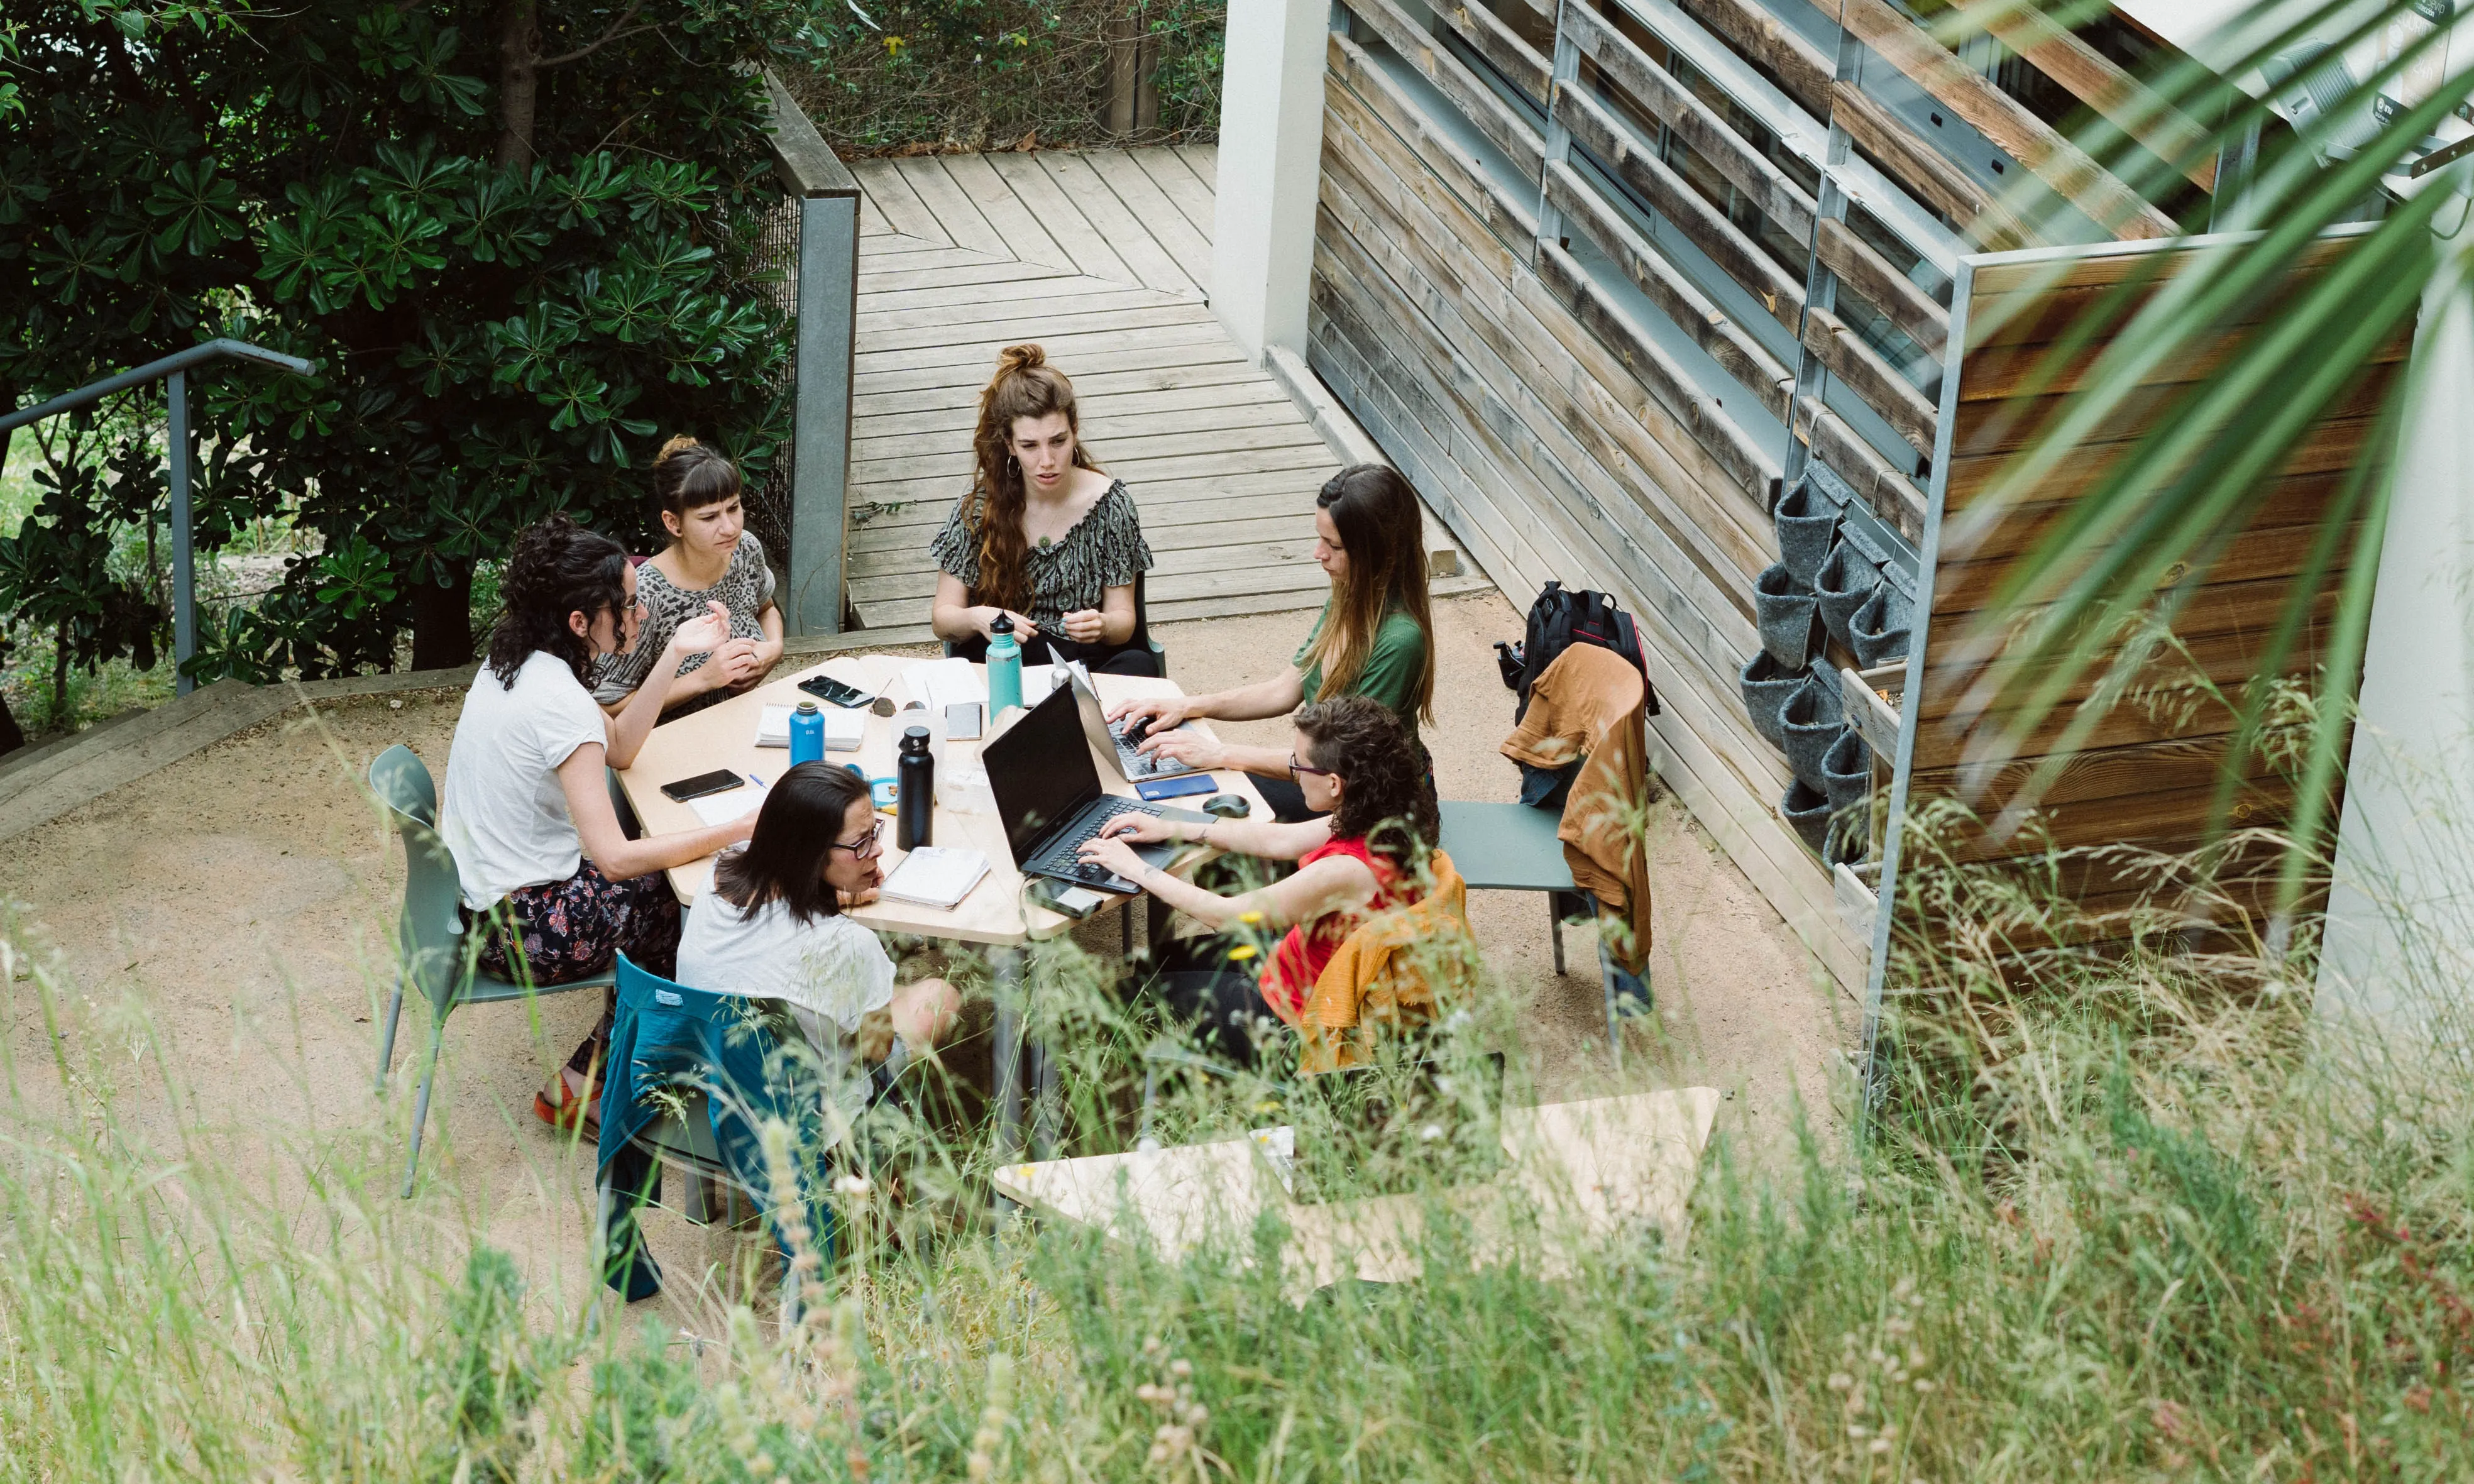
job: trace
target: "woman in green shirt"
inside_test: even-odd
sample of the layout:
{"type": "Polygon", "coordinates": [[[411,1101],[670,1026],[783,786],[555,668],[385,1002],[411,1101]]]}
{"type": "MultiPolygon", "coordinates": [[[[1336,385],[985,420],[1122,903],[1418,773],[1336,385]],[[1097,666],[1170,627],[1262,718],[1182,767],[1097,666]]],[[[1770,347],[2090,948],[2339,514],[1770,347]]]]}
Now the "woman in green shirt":
{"type": "Polygon", "coordinates": [[[1331,594],[1287,672],[1254,685],[1190,697],[1137,700],[1118,705],[1111,718],[1148,718],[1144,750],[1204,769],[1232,767],[1257,775],[1257,787],[1279,819],[1295,822],[1309,816],[1288,755],[1280,749],[1219,743],[1174,728],[1188,718],[1251,720],[1287,715],[1305,702],[1363,694],[1390,707],[1422,756],[1418,724],[1433,720],[1434,649],[1420,506],[1407,479],[1388,466],[1362,463],[1335,474],[1318,493],[1314,557],[1331,578],[1331,594]]]}

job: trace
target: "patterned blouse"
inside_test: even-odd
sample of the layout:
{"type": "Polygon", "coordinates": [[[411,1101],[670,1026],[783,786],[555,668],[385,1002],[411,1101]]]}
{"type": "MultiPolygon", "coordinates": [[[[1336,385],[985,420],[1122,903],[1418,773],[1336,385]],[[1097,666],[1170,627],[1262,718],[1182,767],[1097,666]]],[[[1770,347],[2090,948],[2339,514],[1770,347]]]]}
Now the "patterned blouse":
{"type": "MultiPolygon", "coordinates": [[[[752,532],[743,532],[721,579],[709,589],[686,590],[673,585],[650,560],[637,565],[638,594],[648,609],[636,644],[628,650],[600,658],[591,674],[594,701],[608,705],[624,699],[643,683],[680,624],[704,612],[708,600],[720,600],[730,612],[732,638],[764,639],[760,615],[772,600],[776,583],[761,544],[752,532]]],[[[682,662],[678,673],[683,675],[702,666],[709,656],[698,653],[682,662]]]]}
{"type": "MultiPolygon", "coordinates": [[[[1100,608],[1104,589],[1131,585],[1154,561],[1141,533],[1135,501],[1124,482],[1118,479],[1062,539],[1040,542],[1027,552],[1028,615],[1045,632],[1062,633],[1065,613],[1100,608]]],[[[956,506],[931,546],[940,570],[971,587],[978,586],[981,533],[976,523],[965,523],[964,510],[972,501],[967,494],[956,506]]]]}

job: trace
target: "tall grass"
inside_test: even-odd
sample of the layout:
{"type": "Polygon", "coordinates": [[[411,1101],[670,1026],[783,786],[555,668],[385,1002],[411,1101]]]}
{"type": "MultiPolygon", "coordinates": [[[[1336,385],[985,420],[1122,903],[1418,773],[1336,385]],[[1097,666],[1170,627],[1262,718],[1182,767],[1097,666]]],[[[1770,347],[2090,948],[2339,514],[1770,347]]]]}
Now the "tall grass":
{"type": "MultiPolygon", "coordinates": [[[[1785,1157],[1749,1156],[1722,1132],[1705,1158],[1687,1244],[1639,1230],[1589,1243],[1560,1277],[1541,1257],[1551,1213],[1491,1262],[1441,1202],[1431,1206],[1418,1282],[1298,1294],[1282,1278],[1276,1218],[1173,1262],[1070,1227],[991,1222],[967,1088],[936,1088],[863,1184],[844,1182],[833,1263],[805,1232],[812,1302],[785,1334],[769,1278],[735,1296],[713,1343],[693,1347],[597,1297],[581,1301],[487,1246],[448,1185],[399,1204],[387,1179],[397,1134],[381,1128],[279,1152],[257,1189],[232,1174],[221,1131],[167,1123],[114,1085],[168,1086],[142,1014],[88,1004],[10,940],[11,1083],[0,1187],[0,1478],[737,1479],[2461,1479],[2474,1475],[2474,1419],[2463,1373],[2474,1357],[2474,1090],[2450,1054],[2386,1062],[2313,1025],[2297,995],[2223,994],[2222,964],[2149,951],[2018,998],[1985,976],[1892,1022],[1903,1055],[1865,1153],[1814,1132],[1785,1157]]],[[[1139,1047],[1154,1035],[1070,961],[1039,985],[1041,1011],[1068,1045],[1066,1128],[1081,1150],[1130,1142],[1139,1047]]],[[[1178,1080],[1164,1126],[1195,1133],[1262,1122],[1277,1083],[1178,1080]]]]}

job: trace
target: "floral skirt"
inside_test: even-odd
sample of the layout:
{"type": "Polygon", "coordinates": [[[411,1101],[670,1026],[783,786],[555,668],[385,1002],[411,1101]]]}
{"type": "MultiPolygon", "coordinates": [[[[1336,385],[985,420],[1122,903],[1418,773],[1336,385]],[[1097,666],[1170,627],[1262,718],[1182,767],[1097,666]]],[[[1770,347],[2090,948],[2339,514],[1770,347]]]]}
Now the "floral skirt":
{"type": "MultiPolygon", "coordinates": [[[[609,968],[618,951],[642,967],[665,978],[672,977],[682,926],[680,908],[664,873],[656,872],[614,883],[587,861],[571,878],[513,890],[504,901],[506,923],[492,922],[477,956],[479,967],[497,978],[516,980],[518,953],[534,985],[565,985],[609,968]]],[[[616,995],[610,992],[600,1021],[569,1063],[581,1069],[607,1039],[616,995]]],[[[490,920],[466,909],[467,925],[490,920]]]]}

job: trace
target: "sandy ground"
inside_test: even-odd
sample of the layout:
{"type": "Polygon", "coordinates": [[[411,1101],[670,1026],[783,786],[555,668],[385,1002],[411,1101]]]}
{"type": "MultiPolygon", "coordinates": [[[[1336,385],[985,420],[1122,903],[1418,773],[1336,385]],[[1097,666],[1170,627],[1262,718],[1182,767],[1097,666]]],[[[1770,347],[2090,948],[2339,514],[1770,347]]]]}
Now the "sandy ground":
{"type": "MultiPolygon", "coordinates": [[[[358,785],[370,758],[403,741],[442,774],[460,696],[428,693],[359,701],[236,736],[0,847],[0,895],[20,905],[22,942],[55,952],[88,1013],[69,1015],[70,1036],[121,1035],[133,1050],[118,1080],[141,1129],[168,1141],[176,1125],[267,1131],[279,1139],[352,1134],[376,1171],[400,1156],[424,1023],[407,1011],[386,1099],[372,1096],[377,1032],[391,981],[386,938],[400,889],[401,853],[358,785]],[[142,1008],[157,1029],[177,1103],[146,1065],[115,1007],[142,1008]]],[[[1608,1057],[1595,951],[1588,928],[1566,930],[1569,974],[1553,975],[1542,899],[1530,894],[1473,893],[1470,913],[1489,958],[1521,1006],[1521,1052],[1545,1100],[1653,1085],[1713,1084],[1728,1092],[1720,1131],[1755,1151],[1784,1149],[1800,1107],[1826,1123],[1831,1055],[1851,1034],[1849,1006],[1742,876],[1670,799],[1654,815],[1657,1024],[1634,1029],[1620,1074],[1608,1057]]],[[[591,1201],[591,1154],[569,1149],[528,1111],[534,1090],[598,1012],[589,993],[455,1012],[424,1156],[424,1179],[452,1190],[472,1226],[559,1284],[579,1279],[591,1201]]],[[[1512,723],[1490,644],[1518,636],[1518,614],[1492,593],[1439,604],[1438,723],[1427,733],[1444,797],[1513,800],[1516,770],[1494,751],[1512,723]]],[[[1274,673],[1300,642],[1311,616],[1292,613],[1162,627],[1174,677],[1193,691],[1274,673]]],[[[711,1318],[691,1298],[697,1267],[730,1257],[734,1239],[655,1216],[646,1229],[673,1281],[660,1306],[691,1327],[711,1318]]],[[[43,1016],[23,977],[9,986],[9,1048],[21,1089],[47,1060],[43,1016]]],[[[1232,727],[1249,741],[1285,742],[1283,722],[1232,727]]]]}

